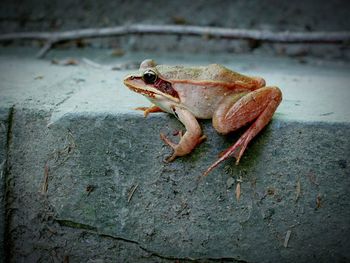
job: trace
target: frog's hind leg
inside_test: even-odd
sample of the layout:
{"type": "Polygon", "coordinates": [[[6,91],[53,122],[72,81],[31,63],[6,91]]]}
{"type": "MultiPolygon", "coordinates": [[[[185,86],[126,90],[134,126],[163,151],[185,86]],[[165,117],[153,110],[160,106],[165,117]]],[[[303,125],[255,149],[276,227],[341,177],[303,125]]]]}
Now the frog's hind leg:
{"type": "Polygon", "coordinates": [[[204,176],[206,175],[219,164],[232,155],[236,158],[236,164],[238,164],[248,144],[269,122],[282,99],[282,92],[276,87],[264,87],[247,94],[238,100],[234,100],[230,103],[229,101],[225,102],[218,108],[213,117],[213,126],[219,133],[226,134],[232,131],[236,130],[253,121],[253,122],[246,132],[239,138],[237,142],[222,153],[219,159],[215,162],[205,171],[204,176]]]}

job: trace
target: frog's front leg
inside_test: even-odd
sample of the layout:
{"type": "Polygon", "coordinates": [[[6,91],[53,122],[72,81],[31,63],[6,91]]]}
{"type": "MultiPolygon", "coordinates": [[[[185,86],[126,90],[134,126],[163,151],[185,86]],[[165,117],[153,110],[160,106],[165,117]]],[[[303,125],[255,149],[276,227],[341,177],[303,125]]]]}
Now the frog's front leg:
{"type": "Polygon", "coordinates": [[[144,117],[147,117],[150,113],[161,112],[165,112],[162,109],[155,105],[153,105],[149,107],[138,107],[134,109],[136,110],[140,110],[144,112],[144,117]]]}
{"type": "Polygon", "coordinates": [[[215,167],[230,156],[234,156],[236,159],[236,164],[238,164],[248,144],[269,122],[282,99],[282,94],[279,88],[275,87],[264,87],[248,93],[241,97],[226,97],[214,114],[213,119],[213,126],[219,133],[226,134],[239,128],[253,121],[254,121],[245,133],[240,137],[236,143],[223,152],[219,159],[210,166],[204,174],[206,175],[215,167]]]}
{"type": "Polygon", "coordinates": [[[162,140],[171,147],[174,151],[172,155],[165,160],[168,162],[172,161],[178,156],[183,156],[190,153],[192,150],[206,138],[202,133],[201,128],[198,122],[192,113],[184,109],[175,106],[174,111],[175,116],[185,125],[186,131],[183,136],[181,131],[179,134],[180,136],[180,140],[178,144],[171,142],[164,134],[160,134],[162,140]]]}

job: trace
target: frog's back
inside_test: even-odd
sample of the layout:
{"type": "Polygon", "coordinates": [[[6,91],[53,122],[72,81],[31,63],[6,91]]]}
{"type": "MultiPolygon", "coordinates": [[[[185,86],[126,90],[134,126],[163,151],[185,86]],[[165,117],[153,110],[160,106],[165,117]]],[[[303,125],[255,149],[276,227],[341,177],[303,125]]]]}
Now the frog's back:
{"type": "Polygon", "coordinates": [[[163,78],[175,82],[186,82],[184,81],[193,82],[208,82],[217,83],[219,86],[221,82],[223,85],[231,83],[233,84],[236,83],[243,83],[249,86],[253,89],[256,85],[256,79],[240,74],[229,69],[221,65],[217,64],[211,64],[207,66],[188,67],[184,66],[177,66],[157,65],[157,70],[163,78]]]}

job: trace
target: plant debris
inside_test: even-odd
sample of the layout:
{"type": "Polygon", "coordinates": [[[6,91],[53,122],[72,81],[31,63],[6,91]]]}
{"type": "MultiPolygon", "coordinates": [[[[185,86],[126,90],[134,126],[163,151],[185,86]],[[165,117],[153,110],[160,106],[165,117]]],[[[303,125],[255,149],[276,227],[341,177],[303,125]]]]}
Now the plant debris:
{"type": "Polygon", "coordinates": [[[288,230],[285,237],[284,243],[284,247],[287,248],[288,246],[288,244],[291,234],[292,231],[290,230],[288,230]]]}
{"type": "Polygon", "coordinates": [[[118,49],[114,49],[111,54],[113,56],[120,57],[124,55],[125,53],[125,51],[119,48],[118,49]]]}
{"type": "Polygon", "coordinates": [[[48,163],[45,163],[44,172],[43,183],[41,188],[41,192],[42,194],[46,194],[48,190],[48,181],[49,173],[50,169],[48,163]]]}
{"type": "Polygon", "coordinates": [[[54,59],[52,59],[51,62],[52,64],[59,65],[67,66],[70,65],[78,65],[79,63],[80,62],[76,59],[72,58],[69,58],[60,60],[54,59]]]}
{"type": "Polygon", "coordinates": [[[188,21],[186,20],[187,19],[181,16],[174,16],[171,18],[174,23],[178,25],[183,25],[188,24],[188,21]]]}
{"type": "Polygon", "coordinates": [[[241,195],[241,183],[243,182],[241,176],[240,178],[235,181],[237,181],[236,188],[236,197],[237,203],[240,199],[241,195]]]}
{"type": "Polygon", "coordinates": [[[132,187],[129,192],[127,202],[129,203],[131,200],[135,192],[139,185],[140,184],[137,184],[133,186],[132,187]]]}
{"type": "Polygon", "coordinates": [[[295,202],[297,202],[300,196],[301,190],[301,185],[300,178],[298,178],[296,186],[296,193],[295,202]]]}
{"type": "Polygon", "coordinates": [[[90,194],[90,193],[94,191],[96,187],[92,185],[88,185],[86,186],[86,190],[88,197],[90,194]]]}
{"type": "Polygon", "coordinates": [[[307,175],[309,179],[309,181],[313,184],[317,186],[319,186],[319,183],[317,182],[315,173],[312,171],[311,171],[307,173],[307,175]]]}
{"type": "Polygon", "coordinates": [[[132,69],[136,69],[138,68],[140,63],[139,62],[131,61],[123,63],[112,65],[104,65],[91,60],[86,58],[83,58],[82,61],[83,62],[88,65],[92,67],[101,69],[110,70],[121,70],[132,69]]]}
{"type": "Polygon", "coordinates": [[[322,195],[318,194],[316,200],[316,209],[319,209],[321,206],[322,205],[321,202],[322,201],[321,196],[322,195]]]}
{"type": "Polygon", "coordinates": [[[276,190],[274,189],[276,188],[270,187],[267,189],[267,195],[271,196],[275,195],[276,190]]]}

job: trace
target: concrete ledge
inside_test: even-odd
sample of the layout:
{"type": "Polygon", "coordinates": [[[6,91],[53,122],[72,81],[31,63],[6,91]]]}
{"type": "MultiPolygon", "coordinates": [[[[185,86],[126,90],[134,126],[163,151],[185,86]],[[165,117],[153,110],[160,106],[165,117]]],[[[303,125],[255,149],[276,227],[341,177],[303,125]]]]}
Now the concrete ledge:
{"type": "Polygon", "coordinates": [[[5,246],[6,212],[6,175],[8,167],[7,165],[8,153],[8,148],[9,144],[8,139],[9,123],[11,123],[12,113],[12,108],[0,108],[0,262],[4,262],[5,254],[5,246]]]}
{"type": "MultiPolygon", "coordinates": [[[[11,231],[17,239],[13,243],[13,252],[26,250],[29,256],[35,253],[34,248],[44,238],[52,241],[41,245],[45,251],[64,242],[66,233],[72,228],[98,236],[102,241],[92,247],[91,258],[108,241],[116,244],[123,243],[126,251],[134,251],[130,244],[140,250],[163,258],[214,259],[226,258],[251,262],[265,262],[276,261],[293,262],[298,261],[313,262],[348,259],[350,209],[346,190],[350,186],[348,158],[349,152],[349,125],[343,124],[330,125],[318,123],[302,123],[275,121],[254,142],[239,166],[234,166],[232,161],[228,161],[199,184],[196,179],[203,169],[209,165],[220,149],[227,147],[233,138],[226,138],[216,135],[208,122],[202,123],[205,132],[211,138],[190,156],[182,158],[171,164],[165,164],[161,161],[168,151],[159,140],[157,129],[170,130],[181,128],[176,119],[169,117],[151,117],[146,126],[142,118],[128,115],[87,117],[81,116],[67,116],[49,130],[45,128],[49,114],[16,110],[14,117],[13,136],[11,174],[13,205],[22,208],[12,212],[11,231]],[[45,195],[40,195],[45,174],[45,164],[48,168],[48,189],[45,195]],[[240,201],[234,197],[238,177],[242,177],[240,201]],[[287,231],[292,231],[288,246],[284,248],[284,242],[287,231]],[[137,187],[131,198],[130,192],[137,187]]],[[[58,248],[61,253],[73,258],[89,259],[89,255],[81,255],[85,245],[83,240],[73,238],[68,240],[69,244],[58,248]]],[[[137,254],[128,256],[130,261],[138,259],[137,254]]]]}
{"type": "MultiPolygon", "coordinates": [[[[69,67],[51,65],[47,62],[12,56],[10,66],[5,55],[0,57],[2,70],[2,103],[4,111],[14,102],[15,107],[9,133],[12,139],[9,148],[8,192],[7,203],[10,216],[6,237],[11,261],[66,260],[73,262],[113,262],[117,260],[133,262],[169,262],[175,259],[212,261],[217,260],[256,262],[320,262],[349,260],[350,230],[349,226],[350,206],[346,193],[350,185],[349,175],[350,137],[349,110],[342,103],[350,97],[346,65],[336,67],[300,65],[291,60],[257,59],[247,72],[254,74],[256,69],[271,82],[280,86],[285,94],[285,100],[272,122],[251,144],[238,167],[229,159],[202,182],[196,179],[216,157],[219,152],[229,146],[240,134],[235,133],[227,137],[220,136],[212,129],[210,121],[200,122],[208,139],[190,155],[169,164],[161,162],[170,152],[159,139],[160,130],[172,137],[172,132],[183,127],[174,117],[164,114],[154,115],[147,119],[130,110],[136,105],[147,105],[142,99],[120,86],[120,78],[126,72],[102,71],[85,66],[69,67]],[[239,177],[242,179],[240,201],[236,200],[235,194],[239,177]],[[22,71],[22,79],[15,78],[17,71],[22,71]]],[[[238,59],[235,63],[247,66],[238,59]]],[[[196,64],[203,58],[194,58],[196,64]]]]}

